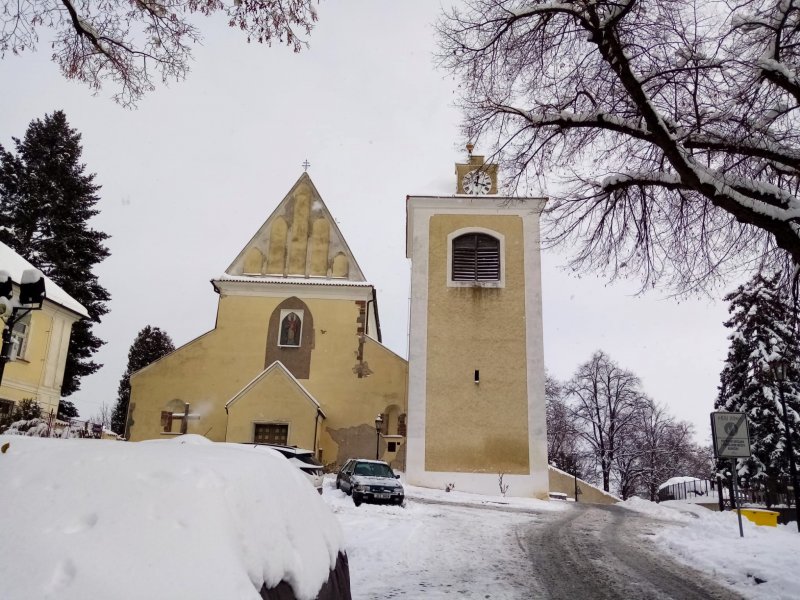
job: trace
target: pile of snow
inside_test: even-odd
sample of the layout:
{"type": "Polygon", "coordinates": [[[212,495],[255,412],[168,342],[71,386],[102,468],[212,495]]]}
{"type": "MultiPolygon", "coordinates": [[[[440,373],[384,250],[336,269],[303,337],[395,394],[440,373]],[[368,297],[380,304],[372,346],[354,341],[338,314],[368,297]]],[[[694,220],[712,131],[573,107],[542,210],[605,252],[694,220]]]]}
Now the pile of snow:
{"type": "Polygon", "coordinates": [[[62,600],[112,597],[116,599],[258,599],[263,584],[270,588],[286,580],[300,599],[313,599],[330,574],[345,543],[337,520],[301,472],[278,453],[245,445],[212,443],[200,436],[184,436],[166,441],[130,443],[94,440],[67,440],[0,435],[0,446],[9,443],[8,451],[0,455],[0,529],[3,541],[0,565],[0,595],[6,600],[53,597],[62,600]]]}
{"type": "Polygon", "coordinates": [[[800,592],[800,536],[795,523],[774,527],[758,526],[742,517],[744,537],[740,537],[736,511],[715,512],[703,507],[678,501],[671,501],[655,504],[635,497],[621,504],[627,508],[649,515],[663,521],[672,521],[681,526],[664,527],[655,536],[655,541],[671,556],[694,568],[710,574],[718,581],[727,585],[749,598],[760,600],[795,600],[800,592]]]}

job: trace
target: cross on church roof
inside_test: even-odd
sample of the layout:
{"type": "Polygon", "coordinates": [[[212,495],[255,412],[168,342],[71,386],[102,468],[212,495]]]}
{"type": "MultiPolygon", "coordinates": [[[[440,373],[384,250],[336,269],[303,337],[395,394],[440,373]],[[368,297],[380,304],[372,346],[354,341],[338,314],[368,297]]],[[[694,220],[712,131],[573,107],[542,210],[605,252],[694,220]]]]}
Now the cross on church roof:
{"type": "Polygon", "coordinates": [[[307,171],[308,167],[312,166],[311,165],[307,159],[302,163],[302,165],[304,168],[304,172],[307,171]]]}

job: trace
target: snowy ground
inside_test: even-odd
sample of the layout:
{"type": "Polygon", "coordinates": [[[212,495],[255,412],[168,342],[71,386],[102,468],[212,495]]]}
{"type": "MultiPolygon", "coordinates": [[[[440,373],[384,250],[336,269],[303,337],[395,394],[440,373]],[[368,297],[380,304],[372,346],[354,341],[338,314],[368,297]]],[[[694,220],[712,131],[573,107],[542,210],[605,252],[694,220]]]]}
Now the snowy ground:
{"type": "MultiPolygon", "coordinates": [[[[365,505],[355,508],[350,497],[334,488],[334,478],[327,477],[323,497],[341,521],[350,562],[352,587],[355,600],[378,598],[500,598],[510,600],[537,597],[542,593],[541,581],[537,581],[523,536],[534,537],[550,523],[579,508],[568,503],[492,497],[407,487],[407,508],[365,505]]],[[[646,535],[639,535],[643,544],[653,543],[657,551],[709,576],[712,580],[750,599],[788,600],[800,598],[800,537],[795,526],[759,527],[745,520],[745,538],[740,540],[735,513],[715,513],[704,508],[677,502],[657,504],[635,499],[621,505],[647,518],[646,535]]]]}
{"type": "Polygon", "coordinates": [[[757,526],[743,517],[744,538],[740,536],[735,512],[714,512],[698,506],[675,501],[656,504],[633,498],[624,504],[628,508],[674,525],[658,528],[654,538],[657,545],[679,561],[711,575],[746,597],[761,600],[795,600],[800,597],[800,534],[795,523],[780,525],[776,528],[757,526]],[[765,583],[756,583],[756,578],[765,583]]]}
{"type": "Polygon", "coordinates": [[[406,487],[407,498],[406,507],[361,504],[357,509],[351,498],[334,487],[334,478],[327,476],[323,497],[338,517],[343,529],[349,559],[354,600],[382,598],[465,598],[526,599],[531,597],[532,576],[526,552],[516,536],[522,529],[544,521],[554,511],[567,510],[566,504],[522,499],[508,499],[406,487]],[[513,507],[515,512],[505,511],[503,507],[513,507]],[[431,501],[451,504],[431,504],[431,501]]]}

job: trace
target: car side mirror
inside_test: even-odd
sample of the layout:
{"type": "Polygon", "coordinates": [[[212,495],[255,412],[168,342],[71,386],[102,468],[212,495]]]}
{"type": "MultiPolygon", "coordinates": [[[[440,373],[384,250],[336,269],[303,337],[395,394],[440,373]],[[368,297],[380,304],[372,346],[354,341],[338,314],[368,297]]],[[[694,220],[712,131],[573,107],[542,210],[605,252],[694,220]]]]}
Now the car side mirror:
{"type": "Polygon", "coordinates": [[[400,475],[399,474],[395,474],[395,478],[398,479],[400,479],[400,475]]]}

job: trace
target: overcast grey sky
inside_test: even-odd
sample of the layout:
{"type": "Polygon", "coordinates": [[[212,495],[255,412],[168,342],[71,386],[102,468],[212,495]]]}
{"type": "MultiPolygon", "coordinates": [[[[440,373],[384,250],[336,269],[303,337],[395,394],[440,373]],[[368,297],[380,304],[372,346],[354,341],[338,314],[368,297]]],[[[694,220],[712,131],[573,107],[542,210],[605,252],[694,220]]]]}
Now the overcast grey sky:
{"type": "MultiPolygon", "coordinates": [[[[111,292],[110,312],[96,331],[107,343],[95,358],[106,366],[85,380],[73,399],[84,418],[95,415],[102,402],[112,405],[135,333],[148,324],[166,329],[178,346],[214,327],[217,297],[208,280],[221,274],[302,173],[302,161],[310,160],[310,174],[367,277],[378,289],[384,343],[407,357],[409,263],[405,257],[405,196],[455,189],[453,164],[465,158],[455,105],[457,84],[435,69],[432,25],[440,7],[433,1],[323,0],[309,49],[297,55],[285,48],[247,44],[242,34],[225,26],[223,18],[201,20],[205,43],[197,48],[189,79],[152,92],[131,112],[111,102],[111,88],[93,98],[86,87],[63,79],[51,61],[45,39],[38,53],[0,60],[0,143],[10,147],[12,136],[22,137],[30,120],[60,108],[83,137],[84,161],[103,188],[94,227],[109,234],[110,257],[96,268],[101,282],[111,292]]],[[[546,366],[553,375],[564,380],[598,348],[641,377],[645,391],[680,417],[695,424],[700,442],[708,438],[708,420],[727,347],[724,304],[703,299],[677,302],[657,293],[635,298],[636,282],[609,285],[601,278],[568,276],[558,268],[564,261],[553,253],[544,253],[543,286],[546,366]]]]}

